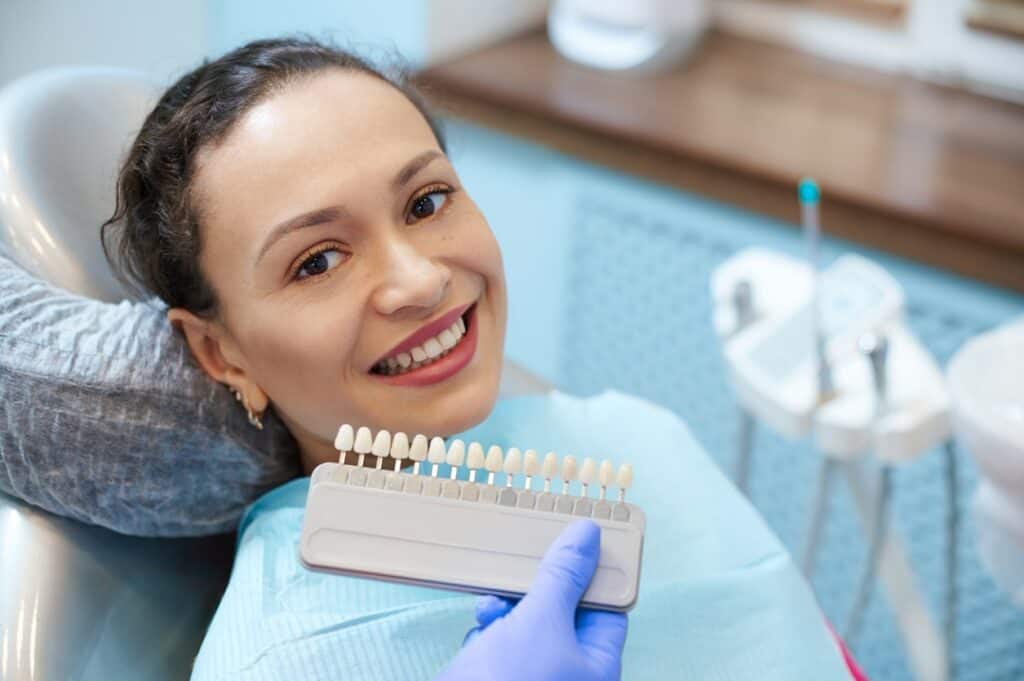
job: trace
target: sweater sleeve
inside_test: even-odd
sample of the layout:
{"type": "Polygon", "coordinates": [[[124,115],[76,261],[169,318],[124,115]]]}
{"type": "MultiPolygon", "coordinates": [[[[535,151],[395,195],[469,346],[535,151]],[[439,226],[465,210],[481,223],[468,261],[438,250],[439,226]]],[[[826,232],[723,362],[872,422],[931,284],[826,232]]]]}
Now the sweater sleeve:
{"type": "Polygon", "coordinates": [[[232,531],[247,504],[268,489],[300,473],[295,445],[284,426],[269,413],[262,432],[252,428],[227,389],[211,380],[197,367],[182,337],[167,322],[165,309],[157,302],[104,303],[71,294],[39,280],[17,265],[0,245],[0,490],[51,512],[128,534],[152,536],[191,536],[232,531]]]}

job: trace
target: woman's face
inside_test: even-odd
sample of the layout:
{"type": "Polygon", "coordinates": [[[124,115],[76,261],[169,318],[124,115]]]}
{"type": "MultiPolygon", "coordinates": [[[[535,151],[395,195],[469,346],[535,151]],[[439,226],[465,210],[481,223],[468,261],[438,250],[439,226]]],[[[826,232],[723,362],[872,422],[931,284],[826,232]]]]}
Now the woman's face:
{"type": "MultiPolygon", "coordinates": [[[[219,312],[211,328],[228,371],[221,376],[257,404],[263,393],[299,442],[306,468],[336,455],[331,444],[340,423],[431,435],[457,433],[485,419],[496,399],[502,364],[507,307],[502,255],[485,219],[464,189],[424,118],[406,97],[387,83],[361,73],[329,70],[292,83],[263,100],[239,119],[223,142],[201,151],[193,187],[202,225],[201,267],[218,296],[219,312]],[[459,318],[469,320],[466,332],[447,355],[399,376],[381,374],[379,362],[433,355],[439,347],[413,335],[443,318],[460,330],[459,318]]],[[[458,333],[439,339],[448,346],[458,333]]]]}

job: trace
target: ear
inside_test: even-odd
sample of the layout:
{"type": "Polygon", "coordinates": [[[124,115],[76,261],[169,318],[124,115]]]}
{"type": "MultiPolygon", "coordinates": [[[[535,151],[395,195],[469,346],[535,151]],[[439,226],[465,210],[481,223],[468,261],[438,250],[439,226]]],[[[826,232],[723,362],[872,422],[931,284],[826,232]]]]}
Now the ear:
{"type": "Polygon", "coordinates": [[[261,414],[267,407],[269,400],[265,393],[252,379],[244,368],[228,360],[226,356],[238,353],[225,353],[225,343],[229,342],[224,333],[215,322],[198,316],[183,308],[171,308],[167,313],[169,321],[183,332],[193,356],[205,372],[214,380],[228,386],[241,394],[246,405],[261,414]]]}

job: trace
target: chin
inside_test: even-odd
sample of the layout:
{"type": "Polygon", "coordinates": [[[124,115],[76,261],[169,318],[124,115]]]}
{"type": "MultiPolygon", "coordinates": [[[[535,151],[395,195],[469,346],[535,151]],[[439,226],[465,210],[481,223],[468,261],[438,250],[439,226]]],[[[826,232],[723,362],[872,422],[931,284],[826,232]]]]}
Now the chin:
{"type": "Polygon", "coordinates": [[[444,408],[425,415],[425,420],[431,427],[422,432],[447,437],[467,430],[484,421],[490,414],[498,397],[500,376],[497,371],[493,376],[475,383],[472,390],[462,392],[452,395],[452,401],[445,400],[444,408]]]}

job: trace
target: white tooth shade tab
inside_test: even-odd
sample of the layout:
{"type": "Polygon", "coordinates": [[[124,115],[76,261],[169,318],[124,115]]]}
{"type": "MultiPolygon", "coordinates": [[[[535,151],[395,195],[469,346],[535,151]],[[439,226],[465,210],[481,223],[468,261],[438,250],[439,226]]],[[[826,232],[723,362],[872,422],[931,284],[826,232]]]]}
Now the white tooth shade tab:
{"type": "Polygon", "coordinates": [[[501,447],[494,445],[489,448],[485,461],[485,467],[489,472],[494,473],[500,472],[502,468],[503,458],[503,453],[501,447]]]}
{"type": "Polygon", "coordinates": [[[577,475],[577,463],[575,457],[571,455],[566,455],[562,461],[561,474],[560,476],[563,481],[568,483],[575,479],[577,475]]]}
{"type": "Polygon", "coordinates": [[[437,464],[444,463],[446,458],[446,450],[444,440],[440,436],[435,436],[430,441],[430,443],[427,457],[429,462],[433,464],[437,464]]]}
{"type": "Polygon", "coordinates": [[[352,450],[354,442],[354,432],[353,427],[349,424],[343,424],[339,429],[334,444],[336,449],[343,452],[347,452],[352,450]]]}
{"type": "Polygon", "coordinates": [[[527,476],[534,476],[538,474],[540,467],[538,455],[536,451],[532,449],[528,449],[524,454],[523,463],[523,473],[527,476]]]}
{"type": "Polygon", "coordinates": [[[449,447],[446,458],[446,463],[455,467],[462,467],[465,461],[466,453],[465,443],[459,439],[455,439],[449,447]]]}
{"type": "Polygon", "coordinates": [[[385,457],[389,454],[391,446],[391,436],[388,430],[380,430],[374,440],[371,453],[377,457],[385,457]]]}
{"type": "Polygon", "coordinates": [[[418,434],[414,436],[410,449],[409,458],[414,461],[421,462],[425,460],[427,456],[428,444],[427,438],[423,434],[418,434]]]}
{"type": "Polygon", "coordinates": [[[482,446],[477,442],[473,442],[468,446],[467,461],[467,466],[471,469],[479,469],[484,468],[485,462],[485,456],[482,446]]]}
{"type": "Polygon", "coordinates": [[[553,478],[557,475],[558,469],[558,456],[553,452],[547,452],[543,461],[541,471],[544,478],[549,479],[553,478]]]}
{"type": "Polygon", "coordinates": [[[397,432],[392,439],[392,441],[390,453],[391,457],[397,460],[401,460],[409,457],[409,452],[410,446],[407,435],[403,432],[397,432]]]}
{"type": "MultiPolygon", "coordinates": [[[[446,462],[451,468],[451,480],[459,479],[458,468],[468,468],[468,482],[475,483],[480,470],[488,471],[487,484],[494,485],[494,474],[505,473],[504,486],[512,487],[515,475],[524,475],[522,483],[525,490],[530,490],[536,476],[540,475],[544,477],[543,494],[551,492],[551,481],[557,478],[561,480],[561,495],[569,494],[572,481],[578,481],[582,486],[582,496],[586,496],[588,485],[600,484],[599,499],[606,500],[607,488],[613,485],[618,488],[618,502],[625,502],[625,492],[633,485],[633,466],[625,463],[616,467],[612,460],[582,457],[580,461],[573,455],[558,456],[555,452],[547,452],[542,460],[535,449],[521,450],[515,446],[504,450],[497,444],[486,448],[478,441],[467,443],[459,439],[453,439],[448,443],[440,436],[430,437],[420,434],[411,437],[403,432],[377,431],[375,438],[370,428],[342,424],[335,438],[335,448],[341,452],[340,463],[345,464],[344,455],[352,451],[361,456],[358,465],[362,465],[364,455],[371,454],[382,459],[390,456],[394,461],[394,472],[399,474],[402,460],[408,459],[415,463],[413,474],[419,474],[421,462],[428,460],[434,466],[432,476],[437,477],[437,466],[446,462]]],[[[454,335],[457,330],[454,324],[451,331],[454,335]]]]}
{"type": "Polygon", "coordinates": [[[521,452],[518,448],[512,447],[507,450],[504,460],[503,467],[503,472],[509,475],[514,475],[520,472],[522,467],[522,456],[521,452]]]}
{"type": "Polygon", "coordinates": [[[589,485],[594,479],[597,472],[597,468],[595,460],[590,457],[585,457],[579,471],[578,478],[582,484],[589,485]]]}
{"type": "Polygon", "coordinates": [[[373,444],[373,441],[370,429],[364,426],[359,428],[356,434],[354,445],[354,451],[359,454],[367,454],[371,452],[373,444]]]}
{"type": "Polygon", "coordinates": [[[627,490],[632,485],[633,479],[633,467],[629,464],[621,464],[616,477],[616,486],[622,490],[627,490]]]}

